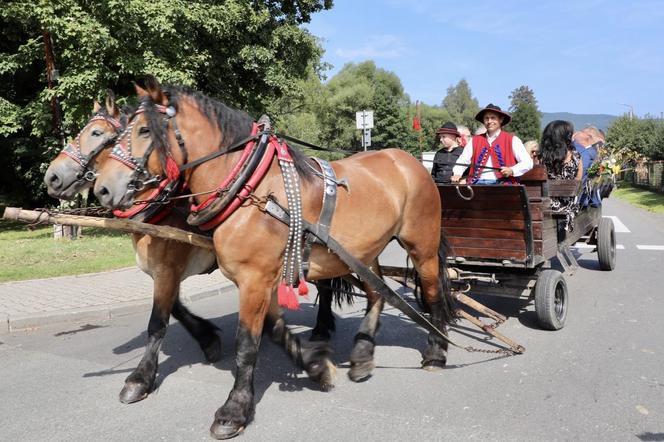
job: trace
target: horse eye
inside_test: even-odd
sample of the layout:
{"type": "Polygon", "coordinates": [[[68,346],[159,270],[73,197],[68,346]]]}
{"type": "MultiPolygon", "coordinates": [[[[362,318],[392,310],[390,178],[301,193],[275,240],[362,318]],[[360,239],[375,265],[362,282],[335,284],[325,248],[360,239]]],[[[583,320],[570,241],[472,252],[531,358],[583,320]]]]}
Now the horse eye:
{"type": "Polygon", "coordinates": [[[97,137],[102,136],[104,132],[103,131],[98,129],[94,129],[91,133],[92,136],[97,137]]]}
{"type": "Polygon", "coordinates": [[[144,126],[139,129],[139,135],[146,135],[150,133],[150,131],[148,127],[146,126],[144,126]]]}

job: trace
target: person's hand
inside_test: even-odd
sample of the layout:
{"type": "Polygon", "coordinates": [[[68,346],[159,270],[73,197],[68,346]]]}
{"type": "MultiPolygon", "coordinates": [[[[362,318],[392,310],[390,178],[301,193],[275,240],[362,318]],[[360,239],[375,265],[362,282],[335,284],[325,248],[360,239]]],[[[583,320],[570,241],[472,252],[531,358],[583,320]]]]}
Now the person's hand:
{"type": "Polygon", "coordinates": [[[451,182],[454,183],[459,183],[459,181],[461,178],[461,176],[459,175],[453,175],[451,178],[451,182]]]}
{"type": "Polygon", "coordinates": [[[461,179],[459,183],[460,184],[466,184],[467,182],[468,181],[464,178],[465,179],[461,179]]]}
{"type": "Polygon", "coordinates": [[[513,172],[512,168],[508,167],[502,167],[501,170],[502,175],[505,177],[513,176],[513,172]]]}

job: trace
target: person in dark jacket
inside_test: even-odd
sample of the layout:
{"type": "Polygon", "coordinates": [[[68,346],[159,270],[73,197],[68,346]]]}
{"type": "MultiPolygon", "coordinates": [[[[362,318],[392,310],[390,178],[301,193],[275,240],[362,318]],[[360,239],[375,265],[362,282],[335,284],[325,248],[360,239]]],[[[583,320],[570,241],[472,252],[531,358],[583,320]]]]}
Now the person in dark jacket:
{"type": "Polygon", "coordinates": [[[459,144],[461,135],[456,125],[450,122],[446,122],[435,132],[439,135],[442,148],[436,152],[433,161],[433,165],[431,173],[434,180],[437,184],[451,184],[452,171],[457,160],[463,151],[463,147],[459,144]]]}

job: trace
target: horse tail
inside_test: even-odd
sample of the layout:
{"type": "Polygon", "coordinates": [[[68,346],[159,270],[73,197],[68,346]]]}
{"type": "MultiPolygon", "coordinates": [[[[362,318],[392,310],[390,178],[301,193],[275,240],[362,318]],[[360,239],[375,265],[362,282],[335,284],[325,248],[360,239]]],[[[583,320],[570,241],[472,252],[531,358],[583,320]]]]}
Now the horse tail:
{"type": "Polygon", "coordinates": [[[328,280],[334,303],[340,308],[342,307],[344,303],[348,305],[354,305],[354,293],[355,293],[353,284],[341,277],[336,277],[328,280]]]}
{"type": "Polygon", "coordinates": [[[450,325],[456,322],[456,317],[454,313],[455,302],[452,295],[450,278],[448,272],[447,256],[449,255],[450,246],[445,236],[441,232],[440,240],[440,244],[438,252],[439,260],[439,275],[442,306],[443,320],[446,325],[450,325]]]}

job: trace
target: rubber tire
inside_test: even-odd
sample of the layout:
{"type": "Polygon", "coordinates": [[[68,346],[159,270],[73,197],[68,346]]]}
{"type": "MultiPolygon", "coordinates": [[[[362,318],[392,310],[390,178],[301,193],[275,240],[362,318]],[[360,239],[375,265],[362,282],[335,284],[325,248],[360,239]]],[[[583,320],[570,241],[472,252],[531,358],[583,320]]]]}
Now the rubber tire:
{"type": "Polygon", "coordinates": [[[535,288],[535,309],[540,326],[544,329],[549,330],[558,330],[564,327],[567,315],[568,301],[568,292],[566,282],[562,273],[557,270],[551,269],[547,269],[542,271],[537,280],[535,288]]]}
{"type": "Polygon", "coordinates": [[[606,271],[610,271],[615,268],[616,254],[616,242],[614,225],[612,219],[608,218],[601,218],[597,231],[597,252],[600,269],[606,271]]]}

